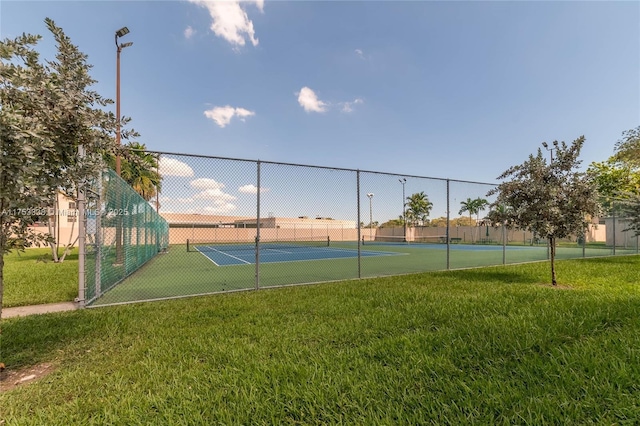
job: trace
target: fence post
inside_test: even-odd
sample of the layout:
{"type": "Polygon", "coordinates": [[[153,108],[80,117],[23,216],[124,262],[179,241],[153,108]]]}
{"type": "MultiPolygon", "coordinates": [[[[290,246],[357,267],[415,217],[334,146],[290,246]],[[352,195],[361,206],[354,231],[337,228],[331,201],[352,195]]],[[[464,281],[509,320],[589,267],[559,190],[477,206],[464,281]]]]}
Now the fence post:
{"type": "Polygon", "coordinates": [[[506,231],[506,225],[504,222],[501,227],[503,245],[502,256],[502,262],[504,266],[506,263],[506,250],[508,234],[506,231]]]}
{"type": "Polygon", "coordinates": [[[448,178],[446,181],[446,211],[447,217],[446,240],[446,269],[449,270],[450,268],[450,244],[449,231],[450,209],[450,181],[448,178]]]}
{"type": "MultiPolygon", "coordinates": [[[[81,182],[79,183],[77,200],[78,216],[78,244],[79,248],[78,277],[78,296],[76,300],[82,308],[85,306],[85,288],[86,284],[85,265],[86,252],[85,247],[86,242],[85,227],[86,222],[85,205],[85,193],[81,182]]],[[[78,152],[81,162],[84,157],[84,146],[80,145],[78,148],[78,152]]]]}
{"type": "Polygon", "coordinates": [[[615,257],[616,251],[616,222],[615,205],[615,201],[612,201],[612,219],[613,226],[612,224],[613,242],[613,249],[612,253],[615,257]]]}
{"type": "Polygon", "coordinates": [[[102,184],[104,177],[104,171],[101,169],[97,183],[98,183],[96,199],[96,211],[95,213],[96,221],[95,225],[96,229],[94,241],[96,246],[95,249],[95,288],[93,297],[96,298],[101,295],[101,280],[102,276],[101,272],[102,250],[102,225],[101,221],[102,215],[102,184]]]}
{"type": "Polygon", "coordinates": [[[256,238],[255,261],[256,264],[255,269],[255,289],[258,290],[259,289],[260,273],[260,213],[260,206],[261,178],[260,174],[261,170],[261,163],[259,159],[257,162],[257,203],[257,211],[256,234],[256,238]]]}
{"type": "Polygon", "coordinates": [[[358,278],[361,278],[361,243],[360,245],[361,237],[361,228],[360,223],[361,223],[360,200],[360,172],[359,168],[356,172],[356,186],[357,208],[357,224],[356,222],[357,230],[357,258],[358,278]]]}

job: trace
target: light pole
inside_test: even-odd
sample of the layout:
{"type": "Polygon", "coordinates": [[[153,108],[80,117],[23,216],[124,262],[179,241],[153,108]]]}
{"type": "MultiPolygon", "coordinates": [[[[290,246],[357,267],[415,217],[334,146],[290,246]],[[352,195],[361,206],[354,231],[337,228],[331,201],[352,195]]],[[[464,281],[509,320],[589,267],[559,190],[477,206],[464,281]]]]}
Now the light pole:
{"type": "Polygon", "coordinates": [[[405,190],[406,178],[402,178],[398,180],[402,185],[403,190],[402,193],[402,202],[403,200],[402,207],[403,228],[403,242],[406,242],[406,219],[405,208],[406,204],[405,197],[405,190]]]}
{"type": "Polygon", "coordinates": [[[372,215],[372,199],[374,195],[374,193],[367,193],[367,197],[369,198],[370,210],[370,222],[369,226],[370,230],[370,241],[372,241],[372,230],[373,226],[372,215]]]}
{"type": "MultiPolygon", "coordinates": [[[[115,42],[117,49],[117,58],[116,65],[117,71],[116,80],[116,116],[117,120],[116,139],[116,143],[118,150],[121,144],[120,113],[120,54],[123,49],[134,44],[130,42],[119,44],[117,40],[130,32],[127,27],[123,27],[115,32],[115,42]]],[[[116,172],[119,177],[121,174],[121,162],[120,153],[117,151],[116,160],[116,172]]]]}
{"type": "Polygon", "coordinates": [[[553,161],[553,151],[557,149],[557,144],[554,144],[554,148],[549,148],[547,143],[546,142],[542,142],[543,148],[544,146],[546,150],[550,152],[551,162],[553,161]]]}
{"type": "MultiPolygon", "coordinates": [[[[130,42],[119,44],[118,39],[129,33],[129,29],[127,27],[123,27],[115,32],[115,42],[117,50],[116,71],[116,128],[116,143],[117,147],[116,158],[116,173],[120,178],[121,174],[121,159],[120,155],[121,135],[121,129],[120,122],[121,118],[120,113],[120,54],[123,49],[132,45],[134,43],[130,42]]],[[[117,207],[116,242],[116,265],[122,265],[124,260],[124,256],[122,244],[123,240],[122,223],[122,218],[120,210],[121,206],[120,197],[118,193],[117,200],[117,207]]]]}

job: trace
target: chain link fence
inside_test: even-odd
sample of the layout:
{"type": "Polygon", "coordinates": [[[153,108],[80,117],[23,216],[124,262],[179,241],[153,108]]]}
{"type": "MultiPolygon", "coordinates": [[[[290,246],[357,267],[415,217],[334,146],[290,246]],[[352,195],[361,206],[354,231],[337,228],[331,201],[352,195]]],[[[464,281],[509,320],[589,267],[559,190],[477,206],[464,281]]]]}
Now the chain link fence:
{"type": "MultiPolygon", "coordinates": [[[[341,280],[545,260],[549,255],[547,241],[527,231],[494,226],[485,219],[493,198],[487,196],[494,184],[388,173],[249,160],[153,152],[158,160],[163,189],[149,202],[127,194],[112,172],[107,173],[91,199],[87,198],[87,208],[101,212],[96,223],[100,238],[87,245],[87,300],[94,305],[104,305],[341,280]],[[117,212],[137,212],[129,217],[108,214],[113,209],[117,212]]],[[[602,219],[582,235],[558,241],[557,258],[569,258],[638,253],[638,238],[624,229],[623,220],[615,217],[602,219]]],[[[87,241],[92,238],[91,216],[87,216],[87,241]]]]}
{"type": "Polygon", "coordinates": [[[84,189],[84,213],[80,215],[83,219],[84,241],[83,247],[84,255],[84,300],[87,305],[93,303],[160,253],[165,252],[169,245],[169,225],[144,198],[135,191],[112,170],[105,170],[93,183],[90,187],[84,189]]]}

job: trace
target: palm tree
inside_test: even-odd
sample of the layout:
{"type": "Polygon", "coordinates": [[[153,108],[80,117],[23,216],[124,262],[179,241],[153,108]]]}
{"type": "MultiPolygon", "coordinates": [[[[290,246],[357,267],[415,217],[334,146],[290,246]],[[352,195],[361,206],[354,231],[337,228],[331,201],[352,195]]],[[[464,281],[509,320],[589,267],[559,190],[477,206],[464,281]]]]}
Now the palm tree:
{"type": "Polygon", "coordinates": [[[427,195],[423,192],[419,192],[407,197],[407,208],[405,213],[408,221],[413,226],[422,225],[426,222],[433,205],[429,200],[427,195]]]}
{"type": "MultiPolygon", "coordinates": [[[[161,188],[161,177],[158,171],[158,160],[155,155],[147,152],[145,145],[136,142],[132,142],[126,145],[128,149],[128,154],[121,160],[121,177],[137,192],[147,201],[151,200],[161,188]]],[[[115,168],[115,157],[111,155],[106,158],[107,164],[110,168],[115,168]]]]}
{"type": "MultiPolygon", "coordinates": [[[[466,201],[461,202],[461,208],[459,214],[466,212],[470,213],[469,214],[470,224],[472,221],[472,215],[476,215],[477,218],[476,223],[479,223],[479,217],[480,211],[484,210],[490,203],[485,199],[479,197],[475,199],[467,198],[466,201]]],[[[471,236],[472,244],[474,240],[473,233],[472,231],[471,236]]]]}
{"type": "MultiPolygon", "coordinates": [[[[474,202],[471,198],[467,198],[467,200],[461,202],[461,208],[458,214],[462,215],[465,211],[469,213],[469,225],[472,226],[472,216],[475,212],[474,207],[474,202]]],[[[471,234],[471,240],[472,244],[474,242],[473,238],[473,231],[471,234]]]]}

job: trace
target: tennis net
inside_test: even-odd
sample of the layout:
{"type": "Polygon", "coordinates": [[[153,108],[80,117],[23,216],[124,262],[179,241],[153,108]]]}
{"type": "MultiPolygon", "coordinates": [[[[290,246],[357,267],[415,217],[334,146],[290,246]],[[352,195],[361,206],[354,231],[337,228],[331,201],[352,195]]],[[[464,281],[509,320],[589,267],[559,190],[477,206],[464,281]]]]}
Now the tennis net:
{"type": "MultiPolygon", "coordinates": [[[[372,240],[364,236],[362,238],[362,245],[415,245],[438,244],[446,244],[448,237],[444,236],[413,236],[409,237],[399,236],[375,236],[372,240]]],[[[451,238],[451,243],[455,243],[460,242],[460,238],[451,238]]]]}
{"type": "Polygon", "coordinates": [[[296,249],[314,247],[326,247],[330,246],[330,240],[329,236],[311,236],[298,239],[272,239],[263,239],[252,241],[231,241],[195,239],[187,239],[187,252],[222,251],[255,250],[259,244],[260,249],[296,249]]]}

